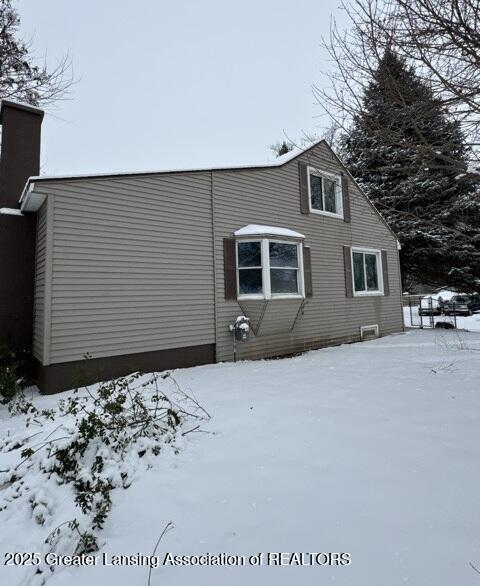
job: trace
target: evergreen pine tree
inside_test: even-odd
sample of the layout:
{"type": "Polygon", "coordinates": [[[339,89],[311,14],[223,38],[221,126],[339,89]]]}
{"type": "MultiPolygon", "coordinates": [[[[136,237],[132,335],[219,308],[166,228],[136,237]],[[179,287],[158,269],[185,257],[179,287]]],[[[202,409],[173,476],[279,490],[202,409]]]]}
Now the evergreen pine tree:
{"type": "Polygon", "coordinates": [[[287,145],[286,141],[283,141],[278,150],[278,156],[282,156],[282,155],[286,154],[292,150],[292,146],[291,145],[287,145]]]}
{"type": "Polygon", "coordinates": [[[402,276],[405,290],[416,284],[456,287],[460,289],[473,290],[480,288],[480,261],[479,204],[478,193],[471,178],[461,178],[467,169],[467,154],[459,124],[453,120],[411,68],[391,50],[386,50],[364,96],[362,113],[354,118],[351,131],[342,141],[342,156],[350,170],[397,235],[402,246],[401,255],[402,276]]]}
{"type": "Polygon", "coordinates": [[[278,142],[269,146],[274,155],[277,157],[284,155],[293,150],[294,146],[294,144],[290,141],[286,142],[288,141],[283,140],[282,142],[278,142]]]}

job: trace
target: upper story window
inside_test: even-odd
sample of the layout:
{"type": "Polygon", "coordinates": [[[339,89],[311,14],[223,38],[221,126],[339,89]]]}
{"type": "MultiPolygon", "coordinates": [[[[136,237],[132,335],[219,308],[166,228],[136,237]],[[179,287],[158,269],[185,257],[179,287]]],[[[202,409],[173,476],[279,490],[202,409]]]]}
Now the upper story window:
{"type": "Polygon", "coordinates": [[[304,297],[302,243],[284,241],[267,238],[262,238],[257,240],[237,241],[237,274],[238,298],[256,298],[269,299],[275,297],[304,297]]]}
{"type": "Polygon", "coordinates": [[[341,176],[317,170],[308,166],[308,190],[310,211],[314,213],[343,218],[342,191],[341,176]]]}
{"type": "Polygon", "coordinates": [[[381,251],[377,250],[351,248],[354,292],[355,296],[366,295],[379,295],[383,294],[382,270],[381,263],[381,251]]]}

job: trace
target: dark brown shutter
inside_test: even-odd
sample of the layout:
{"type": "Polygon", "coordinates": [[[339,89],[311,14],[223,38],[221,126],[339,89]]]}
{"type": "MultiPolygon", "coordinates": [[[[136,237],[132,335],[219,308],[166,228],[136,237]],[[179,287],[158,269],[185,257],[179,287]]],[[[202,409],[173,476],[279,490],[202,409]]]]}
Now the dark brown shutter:
{"type": "Polygon", "coordinates": [[[308,172],[306,163],[299,162],[298,166],[299,168],[299,179],[300,201],[300,210],[302,214],[309,214],[310,212],[309,204],[308,183],[308,172]]]}
{"type": "Polygon", "coordinates": [[[388,268],[387,251],[385,250],[381,250],[382,267],[383,277],[383,283],[384,295],[389,297],[390,293],[388,274],[388,268]]]}
{"type": "Polygon", "coordinates": [[[225,295],[225,299],[230,300],[237,299],[237,279],[236,272],[237,274],[236,259],[236,242],[234,238],[223,238],[224,258],[224,275],[225,295]]]}
{"type": "Polygon", "coordinates": [[[345,279],[345,285],[346,297],[353,297],[353,290],[352,271],[351,254],[351,250],[349,246],[343,246],[344,265],[345,279]]]}
{"type": "Polygon", "coordinates": [[[311,259],[311,248],[307,246],[303,246],[303,261],[304,275],[305,297],[309,298],[313,296],[312,272],[311,259]]]}
{"type": "Polygon", "coordinates": [[[341,177],[342,187],[343,210],[344,222],[351,222],[350,200],[349,193],[349,181],[347,176],[343,172],[341,177]]]}

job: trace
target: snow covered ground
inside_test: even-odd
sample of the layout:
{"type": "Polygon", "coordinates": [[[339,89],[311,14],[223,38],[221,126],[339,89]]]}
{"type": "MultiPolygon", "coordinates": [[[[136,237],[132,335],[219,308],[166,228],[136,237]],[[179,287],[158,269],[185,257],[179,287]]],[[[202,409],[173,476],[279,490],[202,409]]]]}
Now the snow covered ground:
{"type": "MultiPolygon", "coordinates": [[[[320,350],[289,359],[213,365],[177,371],[175,377],[183,387],[189,387],[213,418],[203,426],[208,433],[185,435],[181,452],[166,451],[157,458],[153,468],[138,474],[133,486],[114,495],[114,508],[103,533],[106,543],[101,553],[150,555],[165,524],[171,520],[175,526],[161,541],[157,553],[163,558],[166,552],[181,555],[229,553],[248,556],[262,552],[349,552],[352,560],[349,566],[284,566],[196,567],[162,566],[152,571],[151,586],[298,585],[338,584],[347,586],[406,585],[427,586],[480,585],[480,576],[469,564],[480,566],[480,424],[480,334],[423,329],[368,342],[320,350]]],[[[124,586],[148,584],[148,567],[106,567],[100,564],[95,567],[59,568],[47,583],[53,586],[124,586]]],[[[41,552],[47,528],[36,525],[27,507],[0,512],[0,551],[41,552]]],[[[26,568],[0,566],[0,584],[25,584],[26,568]]],[[[0,413],[0,437],[20,427],[21,418],[0,413]]],[[[52,527],[64,520],[62,503],[54,501],[52,527]]],[[[59,397],[37,397],[37,406],[51,406],[59,397]]],[[[0,454],[0,470],[9,463],[13,454],[0,454]]]]}

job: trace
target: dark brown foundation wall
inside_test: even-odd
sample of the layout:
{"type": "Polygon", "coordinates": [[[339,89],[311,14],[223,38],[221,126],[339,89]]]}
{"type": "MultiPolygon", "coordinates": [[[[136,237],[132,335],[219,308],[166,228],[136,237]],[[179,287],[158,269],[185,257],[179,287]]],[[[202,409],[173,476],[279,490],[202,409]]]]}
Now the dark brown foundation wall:
{"type": "Polygon", "coordinates": [[[98,382],[126,375],[135,371],[148,372],[160,371],[178,368],[183,368],[206,364],[215,362],[215,343],[203,345],[109,357],[88,359],[81,361],[69,362],[43,366],[38,363],[37,376],[37,383],[42,393],[47,394],[52,394],[71,389],[78,388],[98,382]]]}

